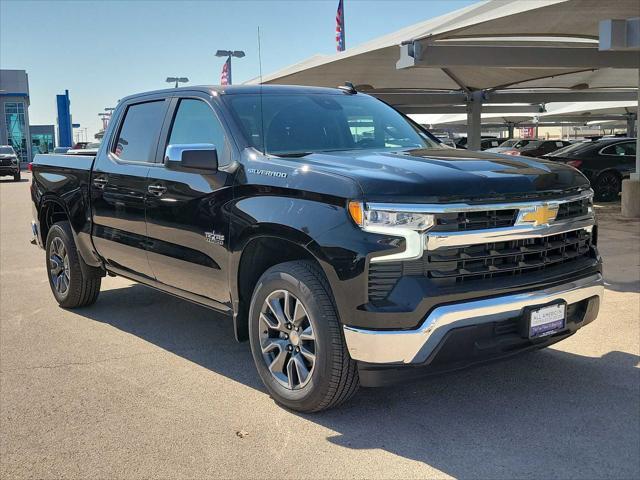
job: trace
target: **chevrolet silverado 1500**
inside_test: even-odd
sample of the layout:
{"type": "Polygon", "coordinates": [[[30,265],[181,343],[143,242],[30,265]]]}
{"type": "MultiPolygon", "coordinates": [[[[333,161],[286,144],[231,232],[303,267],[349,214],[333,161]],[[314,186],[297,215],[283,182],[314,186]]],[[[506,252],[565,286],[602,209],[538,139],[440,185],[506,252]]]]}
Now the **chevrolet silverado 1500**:
{"type": "Polygon", "coordinates": [[[542,160],[452,149],[386,104],[354,90],[277,86],[184,87],[130,96],[120,102],[96,156],[38,155],[32,165],[33,234],[46,253],[47,272],[54,297],[63,308],[86,307],[97,300],[103,275],[123,276],[231,316],[238,341],[249,340],[255,365],[268,391],[279,403],[302,412],[330,408],[349,398],[359,386],[376,386],[509,356],[517,352],[545,347],[568,337],[596,318],[604,288],[590,186],[586,178],[571,166],[542,160]]]}

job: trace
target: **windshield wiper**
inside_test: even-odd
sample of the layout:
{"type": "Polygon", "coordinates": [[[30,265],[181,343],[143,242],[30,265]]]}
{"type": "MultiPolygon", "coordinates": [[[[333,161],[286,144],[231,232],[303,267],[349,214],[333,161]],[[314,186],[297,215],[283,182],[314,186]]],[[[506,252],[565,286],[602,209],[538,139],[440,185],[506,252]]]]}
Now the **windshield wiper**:
{"type": "Polygon", "coordinates": [[[287,153],[274,153],[272,154],[279,157],[288,158],[298,158],[306,156],[311,154],[313,152],[289,152],[287,153]]]}

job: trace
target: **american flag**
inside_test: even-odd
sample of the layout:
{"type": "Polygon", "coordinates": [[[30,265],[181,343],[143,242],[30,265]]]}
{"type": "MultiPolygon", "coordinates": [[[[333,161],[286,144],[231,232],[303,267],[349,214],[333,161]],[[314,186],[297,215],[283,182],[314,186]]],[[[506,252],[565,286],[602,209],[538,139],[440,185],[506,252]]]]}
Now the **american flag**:
{"type": "Polygon", "coordinates": [[[223,85],[231,85],[231,57],[228,57],[226,61],[223,66],[221,74],[221,79],[220,84],[223,85]]]}
{"type": "Polygon", "coordinates": [[[338,8],[336,15],[336,47],[338,52],[345,51],[345,39],[344,16],[344,9],[343,0],[339,0],[338,8]]]}

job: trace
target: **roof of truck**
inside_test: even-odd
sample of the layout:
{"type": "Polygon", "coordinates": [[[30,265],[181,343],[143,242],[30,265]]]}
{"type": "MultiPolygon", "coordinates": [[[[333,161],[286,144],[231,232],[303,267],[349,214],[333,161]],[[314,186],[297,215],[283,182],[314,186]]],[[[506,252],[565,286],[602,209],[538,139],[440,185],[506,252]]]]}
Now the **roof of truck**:
{"type": "Polygon", "coordinates": [[[123,101],[138,97],[149,95],[164,94],[174,94],[184,92],[188,92],[199,91],[207,93],[215,93],[223,95],[246,94],[303,94],[307,93],[342,94],[347,94],[344,90],[337,88],[316,87],[291,85],[232,85],[228,86],[212,85],[197,85],[174,88],[170,88],[138,93],[130,95],[120,100],[123,101]]]}

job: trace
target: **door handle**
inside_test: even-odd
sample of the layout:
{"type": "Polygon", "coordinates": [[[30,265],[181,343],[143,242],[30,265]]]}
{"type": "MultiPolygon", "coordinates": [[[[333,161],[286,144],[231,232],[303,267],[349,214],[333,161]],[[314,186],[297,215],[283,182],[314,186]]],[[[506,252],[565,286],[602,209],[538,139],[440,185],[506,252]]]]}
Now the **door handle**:
{"type": "Polygon", "coordinates": [[[93,183],[97,188],[104,189],[108,181],[106,178],[99,177],[93,179],[93,183]]]}
{"type": "Polygon", "coordinates": [[[166,192],[167,188],[161,185],[149,185],[148,188],[148,192],[153,195],[157,196],[161,196],[162,195],[166,192]]]}

